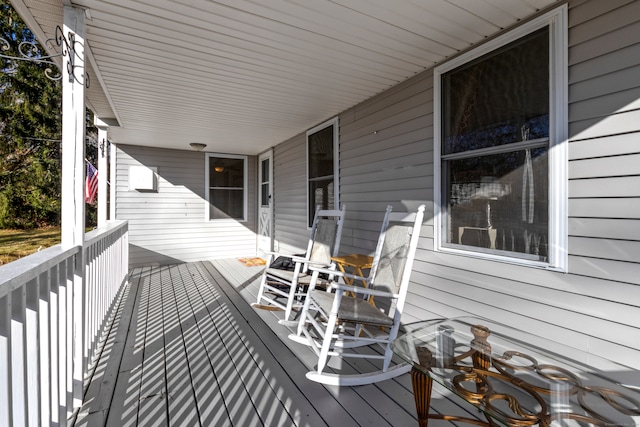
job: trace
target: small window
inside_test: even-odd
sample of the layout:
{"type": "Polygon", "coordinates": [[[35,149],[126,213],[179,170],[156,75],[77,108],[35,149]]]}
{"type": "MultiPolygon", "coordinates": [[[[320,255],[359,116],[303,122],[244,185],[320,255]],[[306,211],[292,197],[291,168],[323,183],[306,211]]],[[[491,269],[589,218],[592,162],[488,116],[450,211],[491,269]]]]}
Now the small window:
{"type": "Polygon", "coordinates": [[[269,195],[270,177],[270,158],[261,160],[260,170],[261,174],[260,187],[260,203],[261,207],[268,207],[270,194],[269,195]]]}
{"type": "Polygon", "coordinates": [[[243,221],[246,220],[247,212],[247,158],[242,156],[207,154],[206,171],[206,184],[207,192],[206,196],[208,211],[208,220],[227,219],[231,219],[243,221]]]}
{"type": "Polygon", "coordinates": [[[322,209],[336,209],[339,204],[338,197],[338,119],[335,118],[307,132],[308,197],[308,225],[311,226],[317,205],[322,209]]]}
{"type": "Polygon", "coordinates": [[[484,53],[472,52],[436,69],[435,75],[437,119],[436,140],[436,154],[440,195],[439,213],[436,217],[439,249],[512,260],[529,264],[562,268],[565,262],[561,254],[566,245],[564,225],[566,218],[566,194],[564,190],[566,173],[566,48],[561,13],[540,18],[484,47],[484,53]]]}

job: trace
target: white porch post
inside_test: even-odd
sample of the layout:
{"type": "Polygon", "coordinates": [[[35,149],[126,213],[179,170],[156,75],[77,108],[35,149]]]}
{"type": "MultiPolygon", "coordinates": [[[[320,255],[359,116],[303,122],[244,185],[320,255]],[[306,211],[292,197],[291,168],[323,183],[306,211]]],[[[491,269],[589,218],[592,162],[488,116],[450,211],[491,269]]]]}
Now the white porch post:
{"type": "MultiPolygon", "coordinates": [[[[85,87],[84,74],[84,41],[85,31],[83,10],[65,6],[64,15],[63,34],[69,44],[63,47],[66,53],[62,65],[62,203],[61,211],[62,217],[61,239],[64,248],[84,245],[85,213],[84,187],[85,181],[85,112],[84,91],[85,87]]],[[[83,251],[80,251],[75,266],[74,278],[71,287],[73,291],[72,323],[73,348],[72,373],[73,383],[68,385],[73,393],[72,407],[80,407],[82,400],[83,375],[85,362],[83,355],[84,351],[83,300],[84,272],[83,251]]]]}
{"type": "MultiPolygon", "coordinates": [[[[84,192],[85,170],[85,122],[84,81],[77,81],[69,72],[67,65],[70,55],[74,55],[73,51],[67,51],[62,66],[62,205],[61,209],[62,217],[62,246],[67,247],[82,245],[84,240],[85,212],[84,192]]],[[[75,52],[74,65],[81,68],[76,68],[76,75],[84,71],[84,53],[79,43],[84,43],[83,35],[84,31],[84,11],[70,7],[64,7],[64,36],[68,38],[70,33],[75,35],[75,47],[80,49],[75,52]]],[[[81,74],[79,78],[83,80],[81,74]]]]}
{"type": "Polygon", "coordinates": [[[108,125],[98,118],[95,118],[94,123],[98,129],[98,190],[97,197],[98,195],[97,215],[98,213],[97,224],[99,228],[107,224],[107,209],[108,191],[107,180],[109,176],[108,165],[108,152],[107,133],[108,125]]]}
{"type": "MultiPolygon", "coordinates": [[[[109,218],[112,220],[117,220],[116,215],[116,187],[115,182],[110,187],[110,201],[109,218]]],[[[109,154],[111,160],[110,171],[110,177],[115,180],[116,172],[116,157],[117,151],[116,144],[112,143],[110,145],[111,152],[109,154]]]]}

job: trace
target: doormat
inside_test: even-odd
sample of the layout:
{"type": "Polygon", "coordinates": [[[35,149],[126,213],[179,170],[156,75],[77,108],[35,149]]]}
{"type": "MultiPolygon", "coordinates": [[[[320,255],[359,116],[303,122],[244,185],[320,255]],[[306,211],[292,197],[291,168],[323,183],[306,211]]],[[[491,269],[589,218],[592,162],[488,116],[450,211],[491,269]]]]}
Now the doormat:
{"type": "Polygon", "coordinates": [[[266,264],[266,261],[263,259],[258,257],[254,257],[252,258],[239,258],[238,261],[239,261],[250,267],[253,266],[261,266],[266,264]]]}

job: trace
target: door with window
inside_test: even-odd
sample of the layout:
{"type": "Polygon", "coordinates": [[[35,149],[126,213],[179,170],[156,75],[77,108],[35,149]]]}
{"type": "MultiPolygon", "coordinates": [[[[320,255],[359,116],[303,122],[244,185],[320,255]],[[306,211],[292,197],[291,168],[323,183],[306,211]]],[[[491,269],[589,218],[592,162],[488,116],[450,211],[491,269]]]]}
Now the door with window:
{"type": "Polygon", "coordinates": [[[257,246],[259,256],[273,249],[273,202],[272,195],[273,175],[272,158],[273,160],[272,149],[259,157],[259,166],[258,183],[259,193],[258,197],[259,201],[258,239],[257,246]]]}

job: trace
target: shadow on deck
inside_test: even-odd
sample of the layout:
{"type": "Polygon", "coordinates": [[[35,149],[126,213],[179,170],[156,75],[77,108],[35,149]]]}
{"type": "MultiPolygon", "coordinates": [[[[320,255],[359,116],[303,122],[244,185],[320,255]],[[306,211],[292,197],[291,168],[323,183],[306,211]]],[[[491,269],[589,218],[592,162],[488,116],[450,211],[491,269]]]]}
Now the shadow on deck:
{"type": "MultiPolygon", "coordinates": [[[[129,284],[123,291],[104,335],[100,353],[96,355],[92,376],[86,380],[88,385],[83,405],[72,425],[83,426],[411,426],[417,425],[409,374],[373,385],[355,387],[328,387],[306,380],[305,373],[312,369],[316,359],[311,350],[287,340],[289,329],[277,323],[279,313],[251,309],[249,305],[254,299],[262,267],[247,267],[236,260],[215,261],[136,269],[131,272],[129,284]]],[[[435,397],[446,412],[455,409],[450,401],[435,397]]]]}

